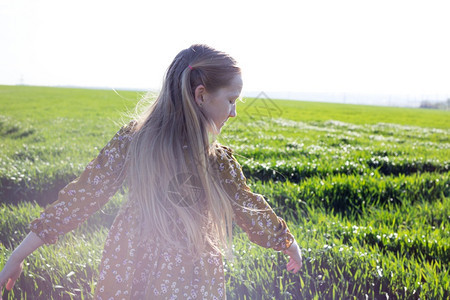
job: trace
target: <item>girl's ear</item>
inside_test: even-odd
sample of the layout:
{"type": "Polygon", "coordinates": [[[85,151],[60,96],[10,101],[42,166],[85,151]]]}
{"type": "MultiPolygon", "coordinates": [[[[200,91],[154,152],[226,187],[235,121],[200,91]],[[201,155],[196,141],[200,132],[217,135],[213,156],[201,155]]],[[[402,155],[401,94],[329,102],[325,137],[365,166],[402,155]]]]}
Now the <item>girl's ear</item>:
{"type": "Polygon", "coordinates": [[[201,107],[203,105],[204,101],[204,99],[203,98],[206,93],[206,90],[204,86],[202,85],[200,85],[196,87],[195,92],[195,96],[194,94],[195,100],[196,104],[201,107]]]}

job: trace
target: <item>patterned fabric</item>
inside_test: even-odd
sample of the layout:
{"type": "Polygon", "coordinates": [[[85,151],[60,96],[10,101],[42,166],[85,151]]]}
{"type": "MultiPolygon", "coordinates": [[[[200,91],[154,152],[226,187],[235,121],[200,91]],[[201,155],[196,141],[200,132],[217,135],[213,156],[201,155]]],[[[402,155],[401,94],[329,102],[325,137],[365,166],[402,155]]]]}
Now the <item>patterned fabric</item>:
{"type": "MultiPolygon", "coordinates": [[[[220,254],[209,248],[201,257],[194,259],[179,249],[165,245],[157,239],[143,234],[140,209],[130,194],[129,200],[124,203],[118,213],[106,239],[99,271],[99,276],[94,299],[226,299],[223,262],[220,254]]],[[[127,149],[134,136],[134,121],[120,129],[94,160],[89,163],[83,173],[59,192],[57,201],[47,207],[38,218],[30,224],[30,229],[34,232],[47,244],[55,243],[60,236],[74,229],[105,204],[120,188],[126,176],[127,149]]],[[[246,183],[246,179],[239,164],[233,156],[231,149],[221,146],[225,151],[218,157],[219,179],[234,200],[232,204],[235,222],[246,232],[252,242],[267,248],[272,248],[279,251],[288,248],[294,240],[285,222],[276,215],[261,195],[252,193],[246,183]]]]}

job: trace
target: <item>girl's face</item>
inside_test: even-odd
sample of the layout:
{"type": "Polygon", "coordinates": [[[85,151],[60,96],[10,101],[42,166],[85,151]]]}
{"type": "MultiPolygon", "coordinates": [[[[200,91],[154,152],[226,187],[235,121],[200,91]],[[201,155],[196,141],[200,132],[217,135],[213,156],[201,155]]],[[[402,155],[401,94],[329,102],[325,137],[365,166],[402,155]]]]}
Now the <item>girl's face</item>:
{"type": "Polygon", "coordinates": [[[242,90],[243,81],[242,80],[241,75],[236,75],[231,81],[229,85],[218,90],[213,93],[208,93],[205,89],[200,95],[197,102],[201,107],[200,108],[208,119],[212,120],[216,126],[216,130],[211,130],[213,134],[219,134],[222,127],[229,117],[236,117],[236,101],[242,90]]]}

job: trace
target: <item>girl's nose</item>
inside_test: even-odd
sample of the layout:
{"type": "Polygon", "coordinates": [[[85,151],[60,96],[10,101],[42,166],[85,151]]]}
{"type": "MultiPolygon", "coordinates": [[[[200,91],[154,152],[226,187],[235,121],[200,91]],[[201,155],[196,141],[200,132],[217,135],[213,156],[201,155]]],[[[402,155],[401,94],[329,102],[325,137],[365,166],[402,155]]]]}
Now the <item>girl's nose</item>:
{"type": "Polygon", "coordinates": [[[236,105],[233,105],[229,115],[231,117],[236,117],[237,113],[236,112],[236,105]]]}

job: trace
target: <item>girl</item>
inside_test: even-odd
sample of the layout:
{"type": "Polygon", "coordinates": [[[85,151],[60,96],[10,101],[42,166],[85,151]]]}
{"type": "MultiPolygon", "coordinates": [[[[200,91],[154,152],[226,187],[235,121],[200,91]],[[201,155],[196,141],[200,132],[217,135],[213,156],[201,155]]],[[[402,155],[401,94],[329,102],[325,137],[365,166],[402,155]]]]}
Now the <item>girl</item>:
{"type": "Polygon", "coordinates": [[[240,166],[232,154],[232,150],[215,142],[215,138],[228,118],[236,116],[236,101],[242,90],[241,72],[234,59],[224,53],[203,45],[194,45],[178,53],[168,69],[160,95],[142,116],[122,127],[79,177],[60,191],[57,201],[44,210],[40,217],[31,223],[31,231],[20,245],[15,249],[0,274],[0,288],[6,283],[6,288],[11,289],[22,270],[23,260],[40,245],[55,243],[58,237],[75,228],[106,203],[125,182],[129,188],[127,200],[120,209],[107,237],[104,248],[95,295],[95,299],[224,299],[226,295],[222,255],[230,253],[232,238],[232,221],[239,225],[254,243],[283,252],[290,257],[287,269],[296,273],[302,266],[301,252],[285,221],[276,215],[261,195],[252,193],[248,187],[240,166]]]}

